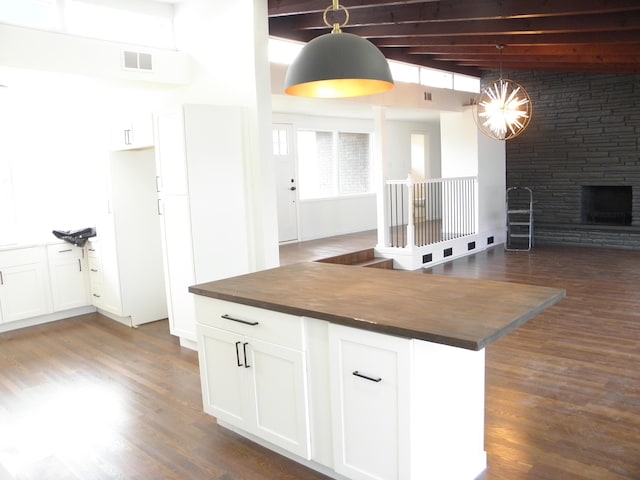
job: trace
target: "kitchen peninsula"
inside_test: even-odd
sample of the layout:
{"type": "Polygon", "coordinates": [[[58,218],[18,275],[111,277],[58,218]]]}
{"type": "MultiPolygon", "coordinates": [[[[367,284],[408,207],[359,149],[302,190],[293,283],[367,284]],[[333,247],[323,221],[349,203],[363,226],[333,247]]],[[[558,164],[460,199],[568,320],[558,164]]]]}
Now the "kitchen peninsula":
{"type": "Polygon", "coordinates": [[[364,479],[473,479],[487,467],[484,446],[484,348],[564,297],[564,291],[552,288],[311,262],[300,263],[189,287],[195,298],[204,410],[217,418],[219,423],[296,460],[335,478],[364,479]]]}

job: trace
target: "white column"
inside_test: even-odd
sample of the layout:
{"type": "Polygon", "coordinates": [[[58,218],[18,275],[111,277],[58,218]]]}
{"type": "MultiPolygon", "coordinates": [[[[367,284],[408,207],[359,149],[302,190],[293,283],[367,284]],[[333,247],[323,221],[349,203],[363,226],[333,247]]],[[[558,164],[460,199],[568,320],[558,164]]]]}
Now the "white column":
{"type": "Polygon", "coordinates": [[[373,106],[373,112],[374,122],[373,179],[376,190],[377,232],[377,247],[385,247],[389,245],[389,235],[387,207],[387,191],[386,184],[388,167],[387,160],[385,153],[387,150],[387,132],[385,108],[380,106],[373,106]]]}

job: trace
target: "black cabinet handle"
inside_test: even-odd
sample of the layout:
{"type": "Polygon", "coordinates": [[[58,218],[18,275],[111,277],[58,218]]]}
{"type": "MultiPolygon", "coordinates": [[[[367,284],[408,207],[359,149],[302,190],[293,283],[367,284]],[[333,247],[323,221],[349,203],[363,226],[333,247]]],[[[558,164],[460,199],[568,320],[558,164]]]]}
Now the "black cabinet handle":
{"type": "Polygon", "coordinates": [[[240,363],[239,350],[238,348],[241,343],[240,341],[239,341],[235,343],[236,352],[237,364],[238,367],[242,367],[243,366],[241,362],[240,363]]]}
{"type": "Polygon", "coordinates": [[[245,342],[246,343],[243,343],[244,364],[245,368],[250,368],[250,365],[248,364],[247,357],[246,346],[249,344],[245,342]]]}
{"type": "Polygon", "coordinates": [[[360,371],[354,371],[353,374],[355,376],[377,383],[382,381],[382,378],[380,377],[372,377],[359,372],[360,371]]]}
{"type": "Polygon", "coordinates": [[[234,318],[226,314],[222,315],[221,314],[221,318],[225,319],[244,324],[252,326],[256,326],[260,323],[257,321],[248,321],[240,319],[234,318]]]}

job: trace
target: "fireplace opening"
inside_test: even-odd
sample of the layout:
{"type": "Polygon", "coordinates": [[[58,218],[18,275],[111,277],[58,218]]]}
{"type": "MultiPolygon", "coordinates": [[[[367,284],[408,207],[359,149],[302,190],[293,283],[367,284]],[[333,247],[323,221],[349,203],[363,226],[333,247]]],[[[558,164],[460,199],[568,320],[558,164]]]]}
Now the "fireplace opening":
{"type": "Polygon", "coordinates": [[[588,224],[611,225],[632,225],[632,186],[582,186],[582,224],[588,224]]]}

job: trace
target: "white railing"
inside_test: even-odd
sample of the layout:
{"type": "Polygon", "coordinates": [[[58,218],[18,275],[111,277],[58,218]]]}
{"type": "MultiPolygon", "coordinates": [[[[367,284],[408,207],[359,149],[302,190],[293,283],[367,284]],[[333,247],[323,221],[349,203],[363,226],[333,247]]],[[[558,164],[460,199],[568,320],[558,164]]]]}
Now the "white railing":
{"type": "Polygon", "coordinates": [[[413,181],[410,177],[406,180],[387,180],[387,189],[385,196],[386,212],[385,216],[387,224],[385,246],[397,248],[419,247],[467,236],[477,233],[477,177],[444,178],[413,181]]]}

